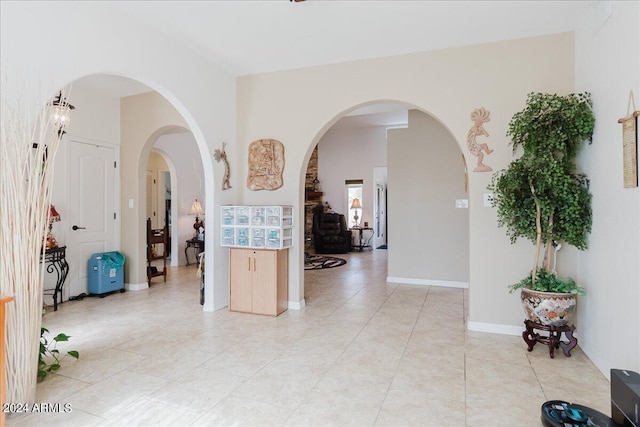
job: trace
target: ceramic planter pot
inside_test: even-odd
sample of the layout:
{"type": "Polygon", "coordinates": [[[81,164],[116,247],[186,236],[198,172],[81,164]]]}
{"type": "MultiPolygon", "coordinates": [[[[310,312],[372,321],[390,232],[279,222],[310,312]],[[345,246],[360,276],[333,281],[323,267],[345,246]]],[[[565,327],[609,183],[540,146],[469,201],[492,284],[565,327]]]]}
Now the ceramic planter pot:
{"type": "Polygon", "coordinates": [[[577,303],[577,295],[569,293],[558,293],[534,291],[529,289],[523,288],[521,291],[521,298],[522,304],[528,319],[539,324],[549,326],[564,326],[572,323],[575,315],[577,303]]]}

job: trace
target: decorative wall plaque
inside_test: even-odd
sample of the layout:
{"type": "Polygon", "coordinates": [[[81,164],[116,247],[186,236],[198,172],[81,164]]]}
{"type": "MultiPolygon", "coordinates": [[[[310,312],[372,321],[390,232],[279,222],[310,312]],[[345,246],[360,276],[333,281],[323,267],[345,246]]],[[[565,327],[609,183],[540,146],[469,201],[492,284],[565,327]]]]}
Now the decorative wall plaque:
{"type": "Polygon", "coordinates": [[[222,182],[222,190],[226,190],[232,188],[230,184],[230,167],[225,150],[226,143],[223,143],[222,149],[216,149],[214,153],[214,157],[217,162],[223,161],[225,169],[222,182]]]}
{"type": "Polygon", "coordinates": [[[492,168],[484,164],[483,161],[484,156],[483,151],[488,155],[493,152],[486,143],[480,143],[477,141],[477,137],[482,136],[488,137],[489,135],[482,125],[486,122],[490,121],[490,112],[483,107],[482,108],[476,109],[471,113],[470,117],[474,124],[467,133],[467,144],[469,152],[478,158],[476,167],[472,170],[475,172],[488,172],[493,170],[492,168]]]}
{"type": "Polygon", "coordinates": [[[271,139],[261,139],[251,143],[249,147],[248,159],[249,165],[249,170],[247,182],[247,187],[251,190],[255,191],[260,190],[274,190],[280,188],[283,184],[283,173],[285,164],[284,153],[284,146],[281,142],[271,139]]]}
{"type": "Polygon", "coordinates": [[[637,111],[617,121],[623,125],[623,166],[624,188],[633,188],[638,187],[638,116],[640,116],[640,111],[637,111]]]}

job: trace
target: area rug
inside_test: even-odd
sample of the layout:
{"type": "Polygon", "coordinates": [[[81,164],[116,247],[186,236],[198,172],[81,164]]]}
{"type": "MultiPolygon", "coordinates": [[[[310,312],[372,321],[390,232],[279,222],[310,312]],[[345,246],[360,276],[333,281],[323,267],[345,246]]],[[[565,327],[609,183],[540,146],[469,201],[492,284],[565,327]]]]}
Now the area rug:
{"type": "Polygon", "coordinates": [[[348,262],[344,259],[330,256],[310,255],[306,255],[305,258],[305,264],[304,269],[307,270],[321,269],[337,267],[344,265],[348,262]]]}

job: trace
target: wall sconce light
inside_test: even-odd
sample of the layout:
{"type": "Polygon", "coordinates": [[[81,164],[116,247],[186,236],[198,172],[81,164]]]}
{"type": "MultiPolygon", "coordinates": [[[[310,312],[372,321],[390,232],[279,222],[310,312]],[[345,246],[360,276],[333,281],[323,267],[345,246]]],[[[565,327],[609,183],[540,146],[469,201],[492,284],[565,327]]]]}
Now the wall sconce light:
{"type": "Polygon", "coordinates": [[[46,246],[49,250],[49,248],[54,248],[58,246],[55,237],[52,232],[52,227],[54,222],[59,222],[61,219],[60,215],[57,211],[53,205],[49,205],[48,214],[49,231],[48,232],[46,242],[46,246]]]}
{"type": "Polygon", "coordinates": [[[64,135],[65,131],[64,129],[69,125],[70,121],[70,111],[76,108],[65,100],[67,99],[62,97],[61,90],[58,95],[48,104],[51,108],[51,120],[54,127],[58,129],[58,137],[60,138],[64,135]]]}
{"type": "Polygon", "coordinates": [[[205,215],[201,203],[196,199],[195,199],[188,214],[191,215],[195,215],[195,222],[193,227],[196,231],[196,235],[200,233],[200,228],[204,228],[204,224],[200,220],[200,216],[205,215]]]}
{"type": "Polygon", "coordinates": [[[358,225],[358,220],[359,218],[357,209],[362,209],[361,203],[359,199],[358,198],[354,198],[352,202],[351,209],[353,209],[355,210],[354,219],[355,225],[353,226],[357,227],[359,224],[358,225]]]}

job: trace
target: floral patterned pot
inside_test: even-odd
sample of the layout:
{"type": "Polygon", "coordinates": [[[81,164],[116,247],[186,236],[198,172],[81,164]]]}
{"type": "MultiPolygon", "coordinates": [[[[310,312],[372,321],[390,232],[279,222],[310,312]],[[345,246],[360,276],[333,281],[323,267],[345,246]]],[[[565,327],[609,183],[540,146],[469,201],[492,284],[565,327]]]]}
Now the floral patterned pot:
{"type": "Polygon", "coordinates": [[[526,288],[521,289],[521,299],[527,318],[533,322],[543,325],[550,326],[564,326],[572,323],[576,311],[577,301],[577,295],[569,293],[558,293],[534,291],[526,288]]]}

